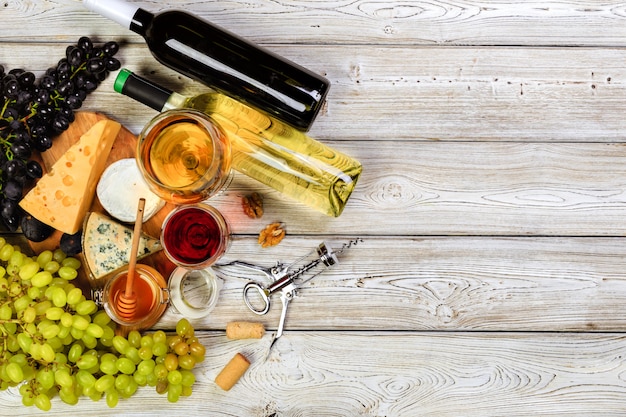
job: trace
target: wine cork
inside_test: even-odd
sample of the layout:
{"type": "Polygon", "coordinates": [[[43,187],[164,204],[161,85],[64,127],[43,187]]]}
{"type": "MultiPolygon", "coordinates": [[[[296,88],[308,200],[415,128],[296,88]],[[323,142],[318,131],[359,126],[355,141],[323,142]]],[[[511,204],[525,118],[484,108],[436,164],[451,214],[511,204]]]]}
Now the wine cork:
{"type": "Polygon", "coordinates": [[[227,338],[232,339],[251,339],[249,338],[259,339],[263,337],[265,330],[263,324],[254,322],[235,321],[227,324],[226,329],[226,334],[227,338]]]}
{"type": "Polygon", "coordinates": [[[246,371],[250,365],[250,363],[245,356],[240,353],[237,353],[222,370],[215,379],[215,383],[224,390],[227,391],[231,389],[246,371]]]}

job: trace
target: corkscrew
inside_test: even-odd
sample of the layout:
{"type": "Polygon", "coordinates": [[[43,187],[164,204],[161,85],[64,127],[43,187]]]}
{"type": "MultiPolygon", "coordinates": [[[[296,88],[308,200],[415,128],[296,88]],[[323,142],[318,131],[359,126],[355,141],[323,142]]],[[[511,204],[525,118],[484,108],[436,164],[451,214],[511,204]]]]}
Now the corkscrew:
{"type": "Polygon", "coordinates": [[[277,292],[281,292],[282,309],[277,330],[270,345],[270,350],[277,340],[282,336],[289,302],[294,298],[301,287],[330,267],[338,263],[338,256],[347,249],[359,243],[362,239],[358,238],[343,244],[341,248],[335,251],[325,242],[320,243],[317,248],[290,264],[285,264],[278,262],[271,269],[241,261],[235,261],[219,266],[237,266],[254,270],[259,272],[266,276],[271,282],[267,285],[254,281],[249,281],[243,288],[243,298],[246,305],[252,312],[258,315],[263,315],[269,312],[271,305],[271,296],[277,292]]]}

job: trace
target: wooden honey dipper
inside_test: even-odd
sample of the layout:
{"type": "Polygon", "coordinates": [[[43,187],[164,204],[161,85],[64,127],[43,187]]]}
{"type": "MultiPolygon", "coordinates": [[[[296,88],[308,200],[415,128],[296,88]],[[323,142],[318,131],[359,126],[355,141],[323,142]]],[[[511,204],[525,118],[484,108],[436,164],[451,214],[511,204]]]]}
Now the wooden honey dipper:
{"type": "Polygon", "coordinates": [[[140,198],[138,204],[137,213],[133,232],[133,236],[126,282],[125,290],[119,297],[117,301],[117,308],[119,316],[125,320],[130,321],[134,318],[137,305],[137,295],[134,291],[133,285],[134,281],[138,250],[140,240],[143,221],[143,214],[146,200],[144,198],[140,198]]]}

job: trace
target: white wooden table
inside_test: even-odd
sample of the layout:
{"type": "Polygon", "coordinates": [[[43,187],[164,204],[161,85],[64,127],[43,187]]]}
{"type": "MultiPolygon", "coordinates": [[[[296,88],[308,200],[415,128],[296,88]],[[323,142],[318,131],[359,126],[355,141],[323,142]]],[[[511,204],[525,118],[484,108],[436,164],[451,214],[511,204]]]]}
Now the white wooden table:
{"type": "MultiPolygon", "coordinates": [[[[616,1],[366,1],[173,0],[145,2],[148,10],[182,7],[326,76],[332,83],[327,105],[309,134],[361,160],[365,171],[341,218],[326,218],[239,174],[226,192],[211,201],[231,222],[235,239],[224,260],[242,260],[267,266],[302,256],[323,240],[339,244],[357,236],[364,241],[344,254],[339,265],[312,281],[290,305],[285,332],[266,361],[265,354],[280,314],[279,303],[262,319],[248,312],[240,297],[245,280],[228,279],[212,316],[193,322],[207,348],[207,360],[195,370],[198,379],[192,396],[172,405],[147,386],[113,410],[84,398],[73,408],[55,400],[50,416],[156,415],[169,416],[477,416],[580,415],[624,416],[626,408],[626,145],[626,4],[616,1]],[[231,391],[223,392],[212,380],[236,351],[251,358],[251,368],[231,391]],[[263,340],[230,341],[224,335],[225,324],[233,320],[261,320],[269,330],[263,340]],[[256,242],[257,232],[272,220],[287,224],[288,237],[275,248],[261,249],[256,242]],[[240,209],[240,196],[255,189],[265,195],[266,215],[260,220],[249,220],[240,209]]],[[[97,41],[117,40],[123,43],[119,56],[124,66],[189,95],[206,88],[156,63],[139,36],[86,10],[77,0],[7,0],[1,4],[0,61],[7,69],[21,67],[41,73],[63,56],[66,46],[85,34],[97,41]]],[[[112,91],[113,74],[87,101],[83,109],[104,112],[136,133],[155,112],[112,91]]],[[[16,389],[0,393],[0,416],[27,416],[44,414],[22,406],[16,389]]],[[[170,330],[180,316],[170,309],[156,327],[170,330]]]]}

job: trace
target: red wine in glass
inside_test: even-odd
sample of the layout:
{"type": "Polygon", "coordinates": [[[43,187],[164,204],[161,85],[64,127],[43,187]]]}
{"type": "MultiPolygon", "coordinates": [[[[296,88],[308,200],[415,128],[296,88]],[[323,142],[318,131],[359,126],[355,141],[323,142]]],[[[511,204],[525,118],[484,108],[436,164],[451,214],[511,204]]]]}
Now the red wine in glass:
{"type": "Polygon", "coordinates": [[[197,205],[182,206],[171,212],[165,220],[162,231],[161,241],[167,256],[177,265],[189,268],[204,268],[212,264],[221,257],[228,247],[230,236],[229,227],[222,215],[214,208],[205,204],[195,204],[197,205]]]}

